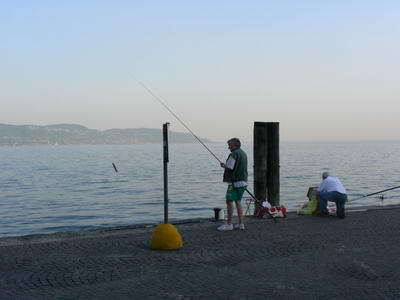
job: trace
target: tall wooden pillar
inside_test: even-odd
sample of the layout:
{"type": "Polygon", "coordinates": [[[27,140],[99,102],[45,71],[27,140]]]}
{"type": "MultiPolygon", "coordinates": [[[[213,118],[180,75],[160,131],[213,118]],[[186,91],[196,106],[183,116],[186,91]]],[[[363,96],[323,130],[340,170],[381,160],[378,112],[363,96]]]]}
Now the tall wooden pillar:
{"type": "MultiPolygon", "coordinates": [[[[267,178],[266,173],[267,175],[267,130],[266,123],[262,122],[254,122],[253,150],[254,164],[253,166],[254,170],[254,194],[256,199],[261,201],[265,201],[267,196],[267,184],[266,182],[267,178]]],[[[255,213],[259,207],[259,203],[256,203],[255,208],[255,213]]]]}
{"type": "Polygon", "coordinates": [[[280,172],[279,141],[279,122],[269,122],[267,126],[267,142],[268,146],[267,155],[268,155],[267,160],[267,198],[269,202],[272,206],[280,205],[280,172]]]}
{"type": "MultiPolygon", "coordinates": [[[[254,122],[254,143],[253,147],[254,153],[254,192],[256,199],[263,201],[267,200],[273,206],[279,205],[280,199],[279,157],[279,122],[254,122]]],[[[258,206],[256,205],[255,209],[257,210],[258,206]]]]}

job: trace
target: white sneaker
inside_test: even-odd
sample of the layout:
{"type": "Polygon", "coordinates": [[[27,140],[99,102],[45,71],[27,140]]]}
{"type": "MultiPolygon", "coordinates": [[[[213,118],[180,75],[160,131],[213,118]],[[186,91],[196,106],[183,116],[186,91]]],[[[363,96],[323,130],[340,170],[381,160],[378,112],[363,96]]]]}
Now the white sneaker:
{"type": "Polygon", "coordinates": [[[235,229],[244,230],[245,228],[244,224],[235,224],[234,227],[235,229]]]}
{"type": "Polygon", "coordinates": [[[229,231],[233,230],[233,225],[231,224],[226,224],[219,226],[217,229],[220,231],[229,231]]]}

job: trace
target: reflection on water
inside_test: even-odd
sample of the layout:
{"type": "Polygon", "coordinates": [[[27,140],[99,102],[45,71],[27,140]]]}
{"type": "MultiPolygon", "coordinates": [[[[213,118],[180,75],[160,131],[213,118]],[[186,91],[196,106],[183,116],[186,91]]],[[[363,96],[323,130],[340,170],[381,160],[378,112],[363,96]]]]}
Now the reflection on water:
{"type": "MultiPolygon", "coordinates": [[[[0,148],[0,160],[2,168],[0,175],[0,236],[94,228],[102,226],[110,226],[143,223],[155,223],[163,220],[163,208],[162,145],[113,145],[109,146],[10,147],[0,148]],[[118,169],[119,173],[114,172],[113,161],[118,169]]],[[[309,186],[316,186],[319,182],[322,171],[327,170],[341,178],[349,194],[349,199],[395,186],[400,184],[398,173],[400,166],[400,142],[326,143],[296,143],[281,143],[281,202],[291,210],[297,209],[306,199],[305,195],[309,186]]],[[[171,144],[170,149],[169,178],[170,219],[182,219],[213,216],[212,208],[218,206],[223,207],[226,186],[222,182],[222,170],[216,160],[198,144],[171,144]]],[[[379,195],[350,203],[354,206],[365,205],[383,205],[399,203],[400,189],[385,193],[384,202],[379,195]]],[[[209,144],[209,148],[223,160],[229,154],[225,143],[209,144]]],[[[244,145],[244,149],[248,154],[251,167],[252,163],[252,145],[244,145]]],[[[252,183],[252,169],[248,182],[252,183]]]]}

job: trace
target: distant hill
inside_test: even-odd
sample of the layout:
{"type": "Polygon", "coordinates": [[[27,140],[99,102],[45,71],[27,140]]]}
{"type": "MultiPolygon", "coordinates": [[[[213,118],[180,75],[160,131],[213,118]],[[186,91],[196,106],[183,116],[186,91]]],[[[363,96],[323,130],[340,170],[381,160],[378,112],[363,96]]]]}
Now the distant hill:
{"type": "MultiPolygon", "coordinates": [[[[43,126],[33,125],[16,125],[0,124],[0,146],[44,145],[93,145],[116,144],[134,144],[157,143],[162,143],[162,129],[140,128],[99,130],[97,130],[74,124],[59,124],[43,126]]],[[[194,137],[188,133],[181,133],[169,131],[169,141],[172,143],[191,143],[195,142],[194,137]]],[[[205,142],[211,142],[210,140],[202,139],[205,142]]]]}

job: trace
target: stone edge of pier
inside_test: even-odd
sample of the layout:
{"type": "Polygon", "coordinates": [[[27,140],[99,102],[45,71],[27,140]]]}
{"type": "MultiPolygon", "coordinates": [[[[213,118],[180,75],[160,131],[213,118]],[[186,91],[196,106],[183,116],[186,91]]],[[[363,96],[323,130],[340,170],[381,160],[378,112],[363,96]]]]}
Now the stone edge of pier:
{"type": "MultiPolygon", "coordinates": [[[[131,225],[106,227],[101,227],[93,229],[85,229],[74,231],[67,231],[48,233],[28,234],[30,235],[12,236],[0,237],[0,247],[7,246],[29,244],[34,244],[50,242],[57,242],[85,238],[100,238],[115,235],[126,234],[138,232],[151,232],[153,228],[162,223],[161,221],[157,223],[135,224],[131,225]]],[[[201,226],[206,224],[211,225],[221,224],[223,221],[216,221],[212,218],[189,218],[191,219],[173,220],[170,223],[179,227],[189,225],[201,226]]],[[[347,217],[351,217],[351,214],[373,210],[400,209],[400,204],[390,204],[392,205],[378,206],[364,206],[350,207],[346,209],[347,217]]],[[[296,218],[312,218],[316,216],[300,216],[294,211],[288,213],[288,218],[279,218],[277,222],[286,222],[296,218]]],[[[246,222],[249,223],[271,221],[271,219],[262,219],[252,216],[246,216],[246,222]]]]}

